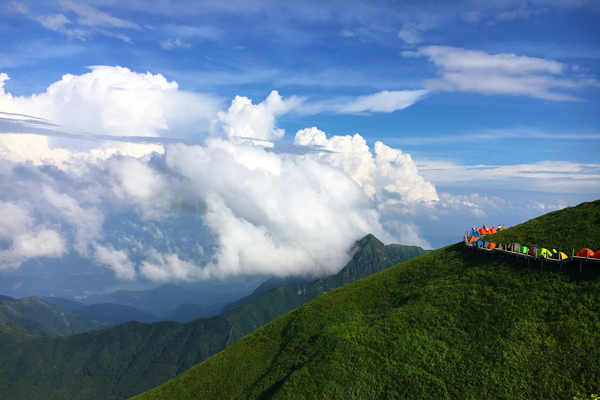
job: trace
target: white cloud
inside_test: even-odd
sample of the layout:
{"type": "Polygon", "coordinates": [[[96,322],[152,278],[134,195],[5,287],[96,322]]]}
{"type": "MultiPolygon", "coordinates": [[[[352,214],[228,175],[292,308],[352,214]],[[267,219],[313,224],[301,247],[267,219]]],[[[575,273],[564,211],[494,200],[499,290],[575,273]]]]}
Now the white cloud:
{"type": "Polygon", "coordinates": [[[46,229],[42,224],[35,226],[35,220],[27,209],[12,202],[4,202],[0,201],[0,242],[5,242],[9,244],[8,248],[4,250],[0,250],[0,269],[15,269],[23,262],[31,258],[46,256],[47,257],[61,257],[66,251],[66,245],[64,240],[59,233],[51,229],[46,229]]]}
{"type": "Polygon", "coordinates": [[[393,112],[397,110],[401,110],[410,106],[428,94],[429,90],[416,90],[410,91],[384,91],[366,96],[362,96],[345,104],[338,104],[335,108],[338,113],[382,112],[393,112]]]}
{"type": "Polygon", "coordinates": [[[183,48],[188,49],[192,46],[188,43],[183,42],[180,38],[174,39],[176,40],[170,39],[160,42],[161,47],[165,50],[171,50],[177,48],[183,48]]]}
{"type": "Polygon", "coordinates": [[[521,95],[559,101],[579,101],[580,99],[568,93],[557,92],[556,90],[572,90],[592,86],[600,87],[600,83],[594,79],[576,79],[560,78],[566,69],[565,65],[556,61],[505,53],[501,54],[491,55],[484,52],[444,46],[421,47],[418,51],[405,51],[401,54],[406,57],[428,57],[439,69],[440,78],[427,80],[423,84],[431,90],[476,92],[486,94],[502,94],[521,95]]]}
{"type": "Polygon", "coordinates": [[[45,28],[57,31],[61,30],[66,24],[70,24],[72,22],[62,14],[58,14],[56,15],[52,15],[43,17],[39,17],[33,18],[42,24],[45,28]]]}
{"type": "Polygon", "coordinates": [[[340,32],[340,36],[345,37],[352,37],[356,35],[351,31],[347,30],[346,30],[344,30],[340,32]]]}
{"type": "Polygon", "coordinates": [[[164,30],[169,36],[173,36],[187,38],[196,38],[216,40],[223,36],[223,31],[217,28],[210,26],[199,26],[179,25],[175,25],[169,24],[164,27],[164,30]]]}
{"type": "Polygon", "coordinates": [[[137,73],[126,68],[101,66],[91,67],[91,72],[79,76],[68,74],[63,76],[61,80],[50,85],[46,92],[26,97],[18,97],[4,91],[4,81],[8,79],[7,74],[0,74],[0,107],[4,112],[25,114],[46,119],[69,131],[115,136],[159,136],[169,129],[177,128],[179,134],[207,132],[211,121],[217,112],[219,102],[211,96],[178,90],[178,85],[159,74],[137,73]]]}
{"type": "Polygon", "coordinates": [[[129,255],[123,250],[116,250],[110,245],[108,246],[96,245],[93,258],[96,262],[102,265],[107,265],[114,271],[117,278],[129,280],[136,278],[136,271],[133,262],[129,259],[129,255]]]}
{"type": "Polygon", "coordinates": [[[107,13],[92,7],[86,4],[73,2],[73,1],[64,0],[59,3],[66,9],[75,12],[79,17],[78,21],[81,25],[111,27],[136,29],[140,29],[138,24],[112,16],[107,13]]]}
{"type": "Polygon", "coordinates": [[[236,96],[227,112],[218,112],[218,119],[213,122],[213,132],[217,133],[222,130],[230,139],[235,140],[238,138],[248,138],[257,139],[265,141],[282,138],[285,133],[283,129],[276,128],[276,117],[281,115],[287,112],[300,103],[299,99],[295,97],[283,99],[277,91],[272,91],[268,97],[261,103],[254,105],[248,97],[236,96]]]}
{"type": "Polygon", "coordinates": [[[14,1],[12,1],[11,6],[12,4],[12,9],[22,14],[25,14],[29,12],[28,7],[24,4],[20,2],[14,1]]]}
{"type": "Polygon", "coordinates": [[[546,161],[529,164],[507,165],[462,165],[445,161],[418,161],[419,169],[423,177],[440,185],[473,183],[477,182],[482,183],[487,187],[501,187],[525,190],[535,190],[559,193],[595,193],[600,192],[600,164],[586,164],[563,161],[546,161]]]}
{"type": "Polygon", "coordinates": [[[438,200],[435,188],[431,183],[424,180],[420,175],[416,165],[409,154],[404,153],[398,149],[393,149],[377,141],[374,146],[375,158],[371,152],[365,141],[360,135],[348,136],[334,136],[327,140],[325,133],[314,127],[298,131],[294,143],[298,145],[312,146],[329,151],[318,153],[319,159],[337,168],[341,169],[359,184],[370,198],[377,199],[380,208],[399,206],[403,204],[423,201],[429,202],[438,200]]]}
{"type": "MultiPolygon", "coordinates": [[[[90,73],[79,76],[66,75],[42,94],[19,98],[0,90],[0,107],[5,115],[22,120],[14,132],[0,134],[0,198],[24,205],[60,225],[64,235],[32,218],[28,230],[11,233],[11,247],[32,256],[62,254],[70,249],[97,264],[111,269],[120,280],[140,276],[159,281],[205,279],[247,274],[298,275],[321,276],[336,273],[348,261],[355,240],[370,232],[388,243],[400,237],[413,243],[423,243],[415,226],[395,224],[391,235],[381,223],[391,221],[404,206],[438,199],[434,186],[420,178],[411,156],[377,142],[373,154],[361,136],[328,138],[315,128],[299,132],[295,144],[314,146],[321,151],[300,155],[271,151],[252,142],[263,143],[283,137],[284,131],[277,127],[277,117],[296,110],[304,103],[297,97],[284,98],[274,91],[258,105],[244,97],[236,97],[227,111],[215,112],[217,102],[201,95],[179,91],[176,83],[167,81],[162,75],[140,74],[118,67],[94,67],[90,73]],[[105,233],[105,223],[113,214],[134,212],[144,220],[165,221],[183,211],[196,213],[212,236],[210,244],[202,243],[208,254],[184,252],[168,244],[160,248],[134,238],[123,238],[105,233]],[[173,129],[186,132],[180,127],[210,125],[212,132],[231,139],[207,138],[203,146],[180,144],[161,146],[115,141],[128,137],[158,137],[173,129]],[[49,136],[18,132],[19,126],[29,129],[56,129],[68,136],[49,136]],[[77,149],[69,132],[91,139],[91,146],[77,149]]],[[[343,103],[350,110],[388,111],[405,105],[391,91],[381,94],[343,103]]],[[[167,234],[154,236],[156,240],[169,240],[167,234]]]]}
{"type": "Polygon", "coordinates": [[[429,25],[423,24],[405,23],[402,28],[398,33],[398,37],[408,44],[414,45],[422,41],[421,33],[429,28],[429,25]]]}

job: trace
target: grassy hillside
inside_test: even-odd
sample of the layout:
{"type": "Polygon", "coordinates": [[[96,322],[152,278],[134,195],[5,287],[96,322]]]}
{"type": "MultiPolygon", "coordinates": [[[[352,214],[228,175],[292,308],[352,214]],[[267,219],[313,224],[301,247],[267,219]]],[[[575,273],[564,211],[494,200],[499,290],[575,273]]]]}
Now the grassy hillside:
{"type": "Polygon", "coordinates": [[[600,200],[595,201],[583,203],[577,206],[549,213],[537,218],[492,235],[486,236],[486,240],[497,243],[511,243],[516,242],[528,247],[533,247],[555,249],[565,252],[570,256],[574,248],[576,253],[583,248],[590,248],[596,251],[600,250],[600,204],[600,200]]]}
{"type": "MultiPolygon", "coordinates": [[[[340,399],[386,398],[395,399],[569,399],[576,395],[588,397],[600,390],[600,269],[590,266],[582,276],[573,271],[541,270],[526,263],[478,257],[459,243],[427,254],[328,293],[275,320],[242,339],[234,345],[160,387],[137,397],[137,400],[164,399],[340,399]]],[[[572,220],[587,214],[567,209],[513,228],[517,232],[554,230],[555,245],[594,245],[574,241],[562,243],[560,237],[575,234],[571,227],[585,225],[584,221],[572,220]],[[550,221],[568,221],[563,225],[544,225],[550,221]]],[[[590,224],[585,234],[592,238],[600,236],[600,224],[590,224]]],[[[598,215],[599,201],[580,206],[592,215],[598,215]]],[[[525,236],[514,238],[526,242],[525,236]]]]}
{"type": "Polygon", "coordinates": [[[116,327],[63,338],[40,338],[17,342],[14,336],[0,334],[0,352],[2,359],[0,366],[0,398],[21,399],[124,399],[158,386],[229,346],[248,333],[317,296],[341,284],[358,279],[372,272],[387,268],[425,251],[421,248],[397,246],[386,246],[370,235],[358,244],[361,249],[340,274],[304,287],[291,289],[279,287],[267,292],[250,302],[216,317],[199,319],[188,323],[162,322],[152,324],[128,323],[116,327]]]}
{"type": "Polygon", "coordinates": [[[62,307],[44,302],[39,298],[34,296],[32,297],[27,297],[14,301],[0,301],[0,321],[21,325],[29,331],[37,335],[46,336],[44,335],[63,336],[70,335],[89,331],[102,328],[104,326],[97,322],[74,313],[62,307]]]}

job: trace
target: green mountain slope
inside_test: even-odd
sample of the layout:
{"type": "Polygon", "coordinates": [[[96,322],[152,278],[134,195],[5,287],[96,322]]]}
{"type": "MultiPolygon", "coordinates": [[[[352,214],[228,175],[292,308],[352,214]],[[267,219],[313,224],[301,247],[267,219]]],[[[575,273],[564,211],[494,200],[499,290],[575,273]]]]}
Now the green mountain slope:
{"type": "MultiPolygon", "coordinates": [[[[162,399],[384,399],[567,399],[599,392],[600,384],[600,265],[589,264],[586,274],[528,267],[527,263],[479,257],[467,250],[463,244],[457,244],[427,254],[328,293],[269,323],[228,348],[162,386],[139,396],[137,400],[162,399]]],[[[530,221],[542,233],[552,229],[560,235],[572,235],[573,209],[553,213],[552,221],[570,220],[568,224],[546,225],[547,218],[530,221]]],[[[600,232],[600,223],[585,231],[592,242],[582,240],[579,244],[592,247],[600,232]]],[[[597,215],[600,202],[583,205],[597,215]]],[[[526,222],[520,229],[530,229],[526,222]]]]}
{"type": "Polygon", "coordinates": [[[574,248],[576,252],[583,248],[590,248],[596,251],[600,250],[600,204],[600,200],[583,203],[577,206],[549,213],[530,221],[499,232],[493,235],[486,236],[486,240],[497,243],[519,243],[528,247],[533,247],[555,249],[565,252],[570,256],[574,248]]]}
{"type": "Polygon", "coordinates": [[[18,342],[13,336],[0,334],[0,353],[3,357],[0,366],[0,398],[21,399],[125,399],[155,387],[165,382],[231,345],[248,333],[337,285],[352,281],[425,252],[419,247],[385,246],[371,235],[359,243],[359,250],[349,264],[337,275],[294,290],[283,287],[279,287],[267,292],[250,302],[216,317],[199,319],[185,324],[170,322],[160,322],[149,325],[141,323],[128,323],[115,327],[63,338],[41,338],[18,342]]]}
{"type": "Polygon", "coordinates": [[[53,304],[49,304],[34,296],[32,297],[27,297],[14,301],[0,301],[0,321],[21,325],[29,331],[37,335],[46,336],[46,335],[63,336],[75,334],[103,328],[103,325],[93,320],[83,317],[64,308],[53,304]]]}

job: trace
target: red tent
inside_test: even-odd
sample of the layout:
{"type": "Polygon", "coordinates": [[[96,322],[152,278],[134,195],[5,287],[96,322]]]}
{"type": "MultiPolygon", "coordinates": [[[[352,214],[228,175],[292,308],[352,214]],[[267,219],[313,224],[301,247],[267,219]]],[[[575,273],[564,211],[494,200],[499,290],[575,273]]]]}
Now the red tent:
{"type": "Polygon", "coordinates": [[[595,253],[594,253],[593,257],[597,259],[600,259],[600,250],[598,251],[595,253]]]}
{"type": "Polygon", "coordinates": [[[496,244],[494,243],[488,243],[486,247],[489,249],[493,249],[496,248],[496,244]]]}
{"type": "Polygon", "coordinates": [[[582,257],[593,258],[594,256],[594,252],[591,250],[587,248],[585,248],[581,250],[575,255],[578,257],[582,257]]]}

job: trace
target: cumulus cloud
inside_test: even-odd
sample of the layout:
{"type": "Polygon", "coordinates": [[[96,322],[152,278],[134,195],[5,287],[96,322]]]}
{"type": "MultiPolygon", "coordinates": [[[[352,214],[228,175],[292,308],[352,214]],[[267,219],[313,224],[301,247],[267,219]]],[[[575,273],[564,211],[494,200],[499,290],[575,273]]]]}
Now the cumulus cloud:
{"type": "MultiPolygon", "coordinates": [[[[372,151],[360,135],[327,138],[324,132],[312,128],[298,132],[294,144],[308,150],[291,154],[264,145],[285,135],[276,118],[301,107],[303,100],[295,97],[283,98],[275,91],[259,104],[238,95],[227,110],[215,113],[216,101],[201,95],[179,91],[176,83],[157,75],[136,73],[124,68],[94,67],[90,73],[79,76],[67,75],[39,95],[19,98],[0,90],[0,106],[4,111],[1,122],[16,131],[0,135],[0,199],[7,204],[23,204],[27,207],[13,214],[26,229],[5,234],[12,255],[11,268],[27,257],[56,256],[71,251],[113,271],[119,279],[134,279],[139,276],[156,281],[209,279],[252,274],[322,276],[337,273],[351,257],[355,241],[370,232],[386,242],[405,240],[409,243],[425,245],[416,226],[393,221],[403,207],[438,200],[434,186],[421,178],[411,156],[378,142],[372,151]],[[164,232],[153,232],[151,242],[116,232],[107,235],[107,220],[121,214],[133,213],[143,221],[164,224],[184,212],[195,214],[211,237],[208,241],[187,246],[201,251],[181,251],[164,232]],[[208,126],[212,135],[201,144],[149,144],[114,142],[107,139],[159,137],[188,123],[208,126]],[[55,139],[73,139],[83,131],[92,139],[92,148],[67,147],[55,139]],[[21,124],[5,122],[9,116],[21,124]],[[159,240],[167,240],[164,246],[154,245],[159,240]],[[43,216],[47,220],[37,220],[34,215],[43,216]]],[[[352,110],[386,111],[403,106],[401,100],[389,92],[380,96],[360,98],[352,110]]],[[[5,227],[17,226],[9,221],[5,227]]],[[[9,78],[2,74],[1,83],[9,78]]]]}
{"type": "Polygon", "coordinates": [[[328,151],[320,153],[318,157],[324,162],[341,169],[359,184],[370,198],[377,200],[380,209],[410,203],[422,201],[426,202],[437,201],[438,197],[434,186],[422,178],[412,157],[398,149],[391,148],[380,142],[376,142],[374,147],[375,157],[371,152],[364,139],[358,134],[351,136],[333,136],[328,140],[325,133],[314,127],[298,131],[294,143],[298,145],[313,146],[328,151]]]}
{"type": "Polygon", "coordinates": [[[484,52],[444,46],[427,46],[415,51],[405,51],[401,54],[406,57],[426,57],[438,67],[440,78],[427,80],[423,83],[428,89],[433,90],[474,92],[486,94],[500,94],[521,95],[559,101],[580,101],[578,97],[559,91],[569,91],[591,86],[600,87],[600,82],[594,79],[563,78],[567,66],[556,61],[505,53],[492,55],[484,52]]]}
{"type": "Polygon", "coordinates": [[[167,136],[169,129],[176,129],[179,135],[207,132],[212,121],[218,110],[220,102],[211,96],[178,90],[178,85],[159,74],[139,73],[120,67],[94,66],[90,72],[79,76],[68,74],[63,76],[61,80],[50,85],[45,92],[30,96],[15,96],[4,91],[4,82],[10,78],[5,74],[0,74],[0,107],[4,112],[24,114],[46,119],[68,131],[113,136],[167,136]]]}
{"type": "Polygon", "coordinates": [[[0,269],[15,269],[23,262],[31,258],[46,256],[47,257],[60,257],[65,253],[66,249],[65,241],[59,233],[52,229],[46,229],[42,224],[36,225],[35,220],[27,209],[19,205],[12,202],[6,202],[0,201],[0,243],[4,242],[8,244],[8,248],[4,250],[0,250],[0,269]]]}
{"type": "Polygon", "coordinates": [[[276,127],[276,117],[286,113],[299,104],[301,100],[295,97],[283,99],[277,91],[272,91],[268,97],[262,102],[258,104],[252,104],[252,100],[241,96],[236,96],[226,113],[222,111],[218,113],[218,119],[213,122],[213,132],[223,131],[230,139],[243,138],[257,139],[267,141],[283,137],[285,131],[276,127]]]}

